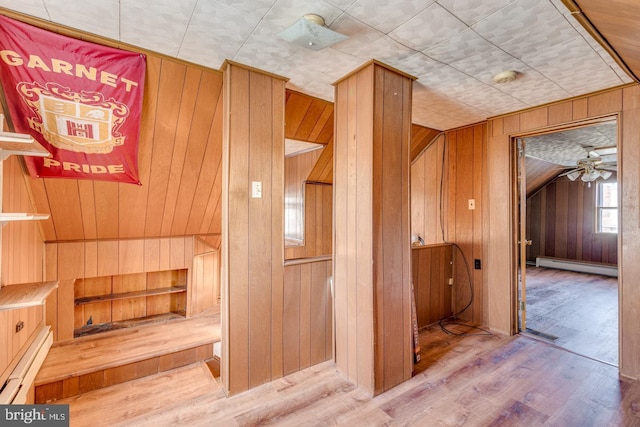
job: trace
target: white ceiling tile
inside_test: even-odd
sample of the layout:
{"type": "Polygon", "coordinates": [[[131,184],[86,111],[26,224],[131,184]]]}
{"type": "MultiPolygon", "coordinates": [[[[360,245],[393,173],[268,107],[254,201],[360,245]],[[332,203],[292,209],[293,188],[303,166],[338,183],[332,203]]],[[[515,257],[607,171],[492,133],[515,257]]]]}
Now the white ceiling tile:
{"type": "Polygon", "coordinates": [[[215,2],[205,2],[199,1],[180,48],[178,56],[182,59],[212,67],[219,68],[225,60],[233,57],[253,31],[260,21],[260,16],[246,13],[234,8],[215,2]]]}
{"type": "Polygon", "coordinates": [[[599,68],[592,67],[586,68],[575,67],[572,69],[559,75],[554,79],[558,85],[573,95],[577,95],[620,85],[622,82],[616,74],[612,72],[610,67],[603,63],[599,68]]]}
{"type": "Polygon", "coordinates": [[[346,10],[358,0],[327,0],[327,2],[337,7],[342,10],[346,10]]]}
{"type": "MultiPolygon", "coordinates": [[[[276,0],[217,0],[218,3],[226,5],[234,8],[247,14],[258,16],[264,16],[271,8],[275,4],[276,0]]],[[[199,6],[204,2],[200,1],[199,6]]],[[[207,7],[207,5],[203,5],[201,6],[207,7]]]]}
{"type": "MultiPolygon", "coordinates": [[[[486,117],[497,114],[527,107],[527,104],[499,90],[493,86],[482,82],[468,75],[461,73],[448,65],[435,62],[430,62],[425,68],[425,73],[418,76],[417,83],[435,93],[441,94],[457,101],[460,105],[468,109],[484,113],[486,117]]],[[[421,101],[414,100],[414,104],[421,101]]]]}
{"type": "MultiPolygon", "coordinates": [[[[400,63],[398,68],[406,73],[416,77],[429,73],[429,71],[435,68],[451,68],[446,65],[438,62],[428,57],[421,52],[417,52],[407,57],[400,63]]],[[[450,69],[454,72],[456,70],[450,69]]]]}
{"type": "Polygon", "coordinates": [[[274,36],[273,31],[265,21],[262,21],[251,35],[240,48],[232,59],[236,61],[244,64],[253,66],[262,70],[274,73],[278,73],[280,68],[289,61],[292,56],[301,48],[274,36]]]}
{"type": "Polygon", "coordinates": [[[100,2],[96,2],[95,6],[90,9],[86,7],[86,0],[67,0],[63,2],[57,2],[49,1],[47,4],[47,9],[52,20],[70,27],[96,34],[100,34],[111,39],[116,40],[120,40],[119,26],[118,0],[107,0],[100,2]]]}
{"type": "Polygon", "coordinates": [[[450,65],[463,73],[473,76],[482,81],[488,84],[492,83],[493,76],[502,71],[513,70],[519,72],[526,72],[529,68],[527,65],[500,49],[495,47],[492,49],[488,49],[478,53],[470,55],[465,58],[451,63],[450,65]]]}
{"type": "Polygon", "coordinates": [[[519,34],[507,41],[503,42],[500,46],[504,50],[514,56],[523,59],[530,57],[534,57],[545,50],[559,46],[566,46],[570,45],[574,48],[583,47],[588,47],[588,43],[577,34],[575,30],[566,20],[563,16],[560,16],[550,21],[540,25],[540,31],[519,34]]]}
{"type": "Polygon", "coordinates": [[[576,61],[582,65],[586,66],[591,63],[596,63],[599,65],[604,62],[600,56],[587,44],[577,39],[575,39],[563,44],[558,44],[551,46],[541,46],[534,52],[530,52],[522,57],[522,61],[539,70],[545,69],[551,67],[559,67],[566,69],[572,66],[570,63],[576,61]],[[562,61],[557,60],[562,57],[562,61]]]}
{"type": "Polygon", "coordinates": [[[134,0],[120,0],[121,40],[128,43],[172,56],[176,56],[190,20],[197,0],[184,0],[180,1],[168,0],[155,0],[151,2],[142,2],[134,0]]]}
{"type": "Polygon", "coordinates": [[[537,71],[530,69],[516,78],[514,81],[500,84],[494,84],[495,88],[508,95],[521,101],[529,106],[535,106],[554,100],[558,100],[568,98],[572,96],[572,94],[563,89],[557,84],[537,71]]]}
{"type": "Polygon", "coordinates": [[[435,46],[426,49],[423,52],[430,57],[441,62],[449,64],[467,57],[476,54],[495,49],[495,46],[490,43],[480,36],[472,29],[468,29],[451,37],[435,46]]]}
{"type": "Polygon", "coordinates": [[[360,49],[353,53],[354,56],[363,60],[367,60],[376,59],[386,64],[403,70],[401,65],[403,61],[412,56],[417,52],[400,44],[388,36],[383,36],[367,46],[360,49]]]}
{"type": "Polygon", "coordinates": [[[438,0],[438,3],[450,12],[468,25],[472,25],[481,20],[512,3],[516,0],[484,0],[480,1],[458,0],[438,0]]]}
{"type": "Polygon", "coordinates": [[[433,107],[414,107],[412,113],[412,121],[417,124],[440,130],[452,129],[472,123],[475,123],[486,119],[487,115],[480,111],[469,107],[435,93],[426,93],[424,96],[434,99],[435,103],[433,107]]]}
{"type": "Polygon", "coordinates": [[[407,22],[389,33],[390,36],[404,45],[419,51],[425,50],[449,39],[469,28],[465,24],[438,4],[434,3],[407,22]]]}
{"type": "Polygon", "coordinates": [[[490,42],[498,46],[501,46],[508,43],[516,37],[524,35],[534,35],[538,33],[543,33],[548,37],[554,37],[553,31],[549,33],[549,23],[558,18],[559,14],[558,10],[550,3],[545,1],[517,0],[512,3],[473,25],[474,30],[490,42]]]}
{"type": "Polygon", "coordinates": [[[500,114],[518,110],[529,107],[527,104],[506,94],[495,88],[489,85],[482,91],[467,91],[456,94],[455,99],[469,106],[472,106],[479,110],[486,112],[487,116],[500,114]]]}
{"type": "Polygon", "coordinates": [[[334,90],[332,83],[342,78],[359,67],[366,62],[358,58],[327,48],[319,51],[314,51],[306,49],[301,49],[289,58],[291,59],[279,70],[279,74],[289,77],[292,85],[305,88],[305,93],[309,93],[327,100],[332,99],[334,90]]]}
{"type": "Polygon", "coordinates": [[[264,20],[274,27],[278,32],[288,27],[306,14],[316,14],[324,18],[326,25],[331,25],[335,19],[339,17],[344,11],[326,2],[321,0],[310,2],[306,0],[277,0],[269,11],[264,17],[264,20]]]}
{"type": "Polygon", "coordinates": [[[347,13],[386,34],[398,27],[433,3],[433,0],[400,0],[396,1],[380,0],[357,0],[347,11],[347,13]]]}
{"type": "Polygon", "coordinates": [[[446,129],[476,122],[487,117],[571,96],[581,95],[632,81],[614,60],[580,25],[561,0],[313,0],[153,0],[106,0],[99,3],[76,0],[0,0],[1,7],[113,39],[217,69],[228,58],[270,72],[291,78],[288,87],[328,100],[334,99],[332,83],[368,60],[375,59],[419,78],[414,85],[414,121],[438,129],[446,129]],[[308,51],[278,38],[278,33],[309,12],[323,16],[329,28],[348,35],[349,39],[318,52],[308,51]],[[494,74],[511,68],[522,73],[516,81],[498,87],[491,80],[494,74]]]}
{"type": "Polygon", "coordinates": [[[331,29],[349,37],[349,38],[333,45],[332,48],[348,54],[352,54],[367,47],[385,35],[383,33],[346,14],[342,14],[330,27],[331,29]]]}
{"type": "Polygon", "coordinates": [[[13,0],[0,0],[0,7],[6,8],[14,11],[29,15],[46,20],[51,20],[51,19],[47,10],[47,1],[43,0],[23,0],[19,1],[13,0]]]}

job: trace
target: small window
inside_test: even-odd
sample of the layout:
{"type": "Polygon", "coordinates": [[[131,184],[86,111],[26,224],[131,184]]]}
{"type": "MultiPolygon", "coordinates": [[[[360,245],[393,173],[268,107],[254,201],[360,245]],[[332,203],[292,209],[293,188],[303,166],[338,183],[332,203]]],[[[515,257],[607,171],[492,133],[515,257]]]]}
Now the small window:
{"type": "Polygon", "coordinates": [[[600,233],[618,233],[618,203],[617,182],[598,182],[597,186],[596,203],[597,201],[596,208],[597,227],[596,231],[600,233]]]}

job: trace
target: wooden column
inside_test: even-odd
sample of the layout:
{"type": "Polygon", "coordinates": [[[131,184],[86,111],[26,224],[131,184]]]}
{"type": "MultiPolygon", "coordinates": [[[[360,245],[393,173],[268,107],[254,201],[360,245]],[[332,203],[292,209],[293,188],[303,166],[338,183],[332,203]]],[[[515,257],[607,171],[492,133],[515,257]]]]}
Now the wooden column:
{"type": "Polygon", "coordinates": [[[411,331],[410,324],[411,268],[409,193],[411,106],[411,92],[413,78],[376,61],[371,61],[336,83],[334,169],[334,264],[336,343],[336,362],[339,369],[360,387],[378,394],[410,378],[412,368],[411,331]]]}
{"type": "Polygon", "coordinates": [[[637,282],[640,275],[640,265],[637,260],[640,249],[640,210],[639,206],[640,190],[640,146],[637,142],[640,131],[640,86],[634,85],[623,90],[623,110],[618,124],[621,129],[618,157],[619,202],[621,223],[618,245],[619,255],[619,311],[620,315],[619,334],[620,343],[619,366],[621,375],[638,380],[640,376],[640,330],[640,287],[637,282]]]}
{"type": "Polygon", "coordinates": [[[221,288],[222,340],[222,377],[225,389],[230,394],[243,391],[282,376],[283,246],[284,107],[285,99],[285,79],[227,61],[222,68],[224,75],[223,183],[221,288]],[[258,182],[261,187],[261,197],[257,197],[251,191],[258,182]]]}

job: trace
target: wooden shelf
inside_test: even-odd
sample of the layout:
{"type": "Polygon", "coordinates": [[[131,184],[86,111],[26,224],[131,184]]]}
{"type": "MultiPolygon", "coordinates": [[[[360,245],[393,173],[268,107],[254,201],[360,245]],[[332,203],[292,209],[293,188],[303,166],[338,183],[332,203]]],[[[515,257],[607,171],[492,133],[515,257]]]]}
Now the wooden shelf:
{"type": "Polygon", "coordinates": [[[150,324],[160,323],[172,320],[181,319],[185,319],[185,313],[184,311],[172,312],[136,318],[113,322],[99,324],[87,325],[74,329],[74,339],[82,336],[91,335],[96,333],[128,328],[150,324]]]}
{"type": "Polygon", "coordinates": [[[0,113],[0,160],[4,160],[11,155],[20,155],[44,157],[50,156],[50,152],[45,148],[29,134],[23,134],[4,131],[4,115],[0,113]]]}
{"type": "Polygon", "coordinates": [[[35,306],[44,304],[45,300],[52,291],[58,287],[58,281],[50,281],[46,282],[40,282],[10,285],[0,288],[0,310],[7,310],[35,306]]]}
{"type": "Polygon", "coordinates": [[[33,213],[22,213],[4,212],[0,212],[0,225],[3,226],[12,221],[42,220],[45,220],[49,218],[49,214],[33,213]]]}
{"type": "Polygon", "coordinates": [[[173,287],[150,289],[121,293],[94,296],[78,298],[75,301],[75,305],[80,305],[98,302],[102,302],[127,299],[132,298],[151,296],[170,294],[177,293],[186,292],[186,286],[181,286],[177,287],[173,287]]]}

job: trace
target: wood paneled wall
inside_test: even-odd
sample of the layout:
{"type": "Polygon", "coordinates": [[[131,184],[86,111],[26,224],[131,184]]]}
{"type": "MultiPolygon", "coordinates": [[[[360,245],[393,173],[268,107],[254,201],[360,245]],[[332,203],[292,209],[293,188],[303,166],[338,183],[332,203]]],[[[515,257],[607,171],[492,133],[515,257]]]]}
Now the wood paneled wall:
{"type": "Polygon", "coordinates": [[[446,216],[440,214],[441,207],[446,210],[448,203],[447,197],[441,198],[441,185],[442,187],[442,195],[446,196],[445,188],[447,184],[446,173],[447,164],[443,154],[447,138],[444,134],[439,137],[412,162],[411,169],[411,228],[412,234],[422,237],[426,245],[441,243],[445,240],[443,227],[447,224],[441,224],[441,220],[446,216]],[[442,183],[443,167],[445,171],[445,179],[442,183]]]}
{"type": "Polygon", "coordinates": [[[409,157],[412,79],[372,60],[336,84],[336,126],[334,160],[334,266],[336,325],[336,361],[338,368],[359,386],[376,394],[386,390],[410,378],[412,367],[410,326],[411,300],[411,260],[409,210],[409,157]]]}
{"type": "Polygon", "coordinates": [[[440,133],[440,131],[430,128],[415,124],[412,124],[411,131],[411,146],[410,157],[412,162],[418,157],[427,146],[431,144],[434,140],[440,133]]]}
{"type": "Polygon", "coordinates": [[[197,237],[194,240],[194,253],[191,286],[188,296],[190,300],[187,315],[190,316],[200,313],[218,304],[220,300],[220,251],[214,247],[210,246],[207,242],[197,237]]]}
{"type": "Polygon", "coordinates": [[[421,328],[432,324],[450,316],[452,312],[452,287],[449,283],[449,279],[453,277],[453,256],[452,245],[446,244],[438,244],[412,248],[412,265],[413,281],[418,327],[421,328]]]}
{"type": "Polygon", "coordinates": [[[28,348],[28,346],[35,338],[43,324],[44,311],[41,305],[31,307],[9,310],[0,310],[0,343],[3,343],[0,347],[0,383],[4,386],[6,381],[28,348]],[[21,321],[23,322],[23,328],[18,332],[15,331],[15,325],[21,321]]]}
{"type": "Polygon", "coordinates": [[[309,174],[308,181],[313,182],[329,184],[333,184],[333,158],[334,144],[332,139],[326,146],[317,162],[309,174]]]}
{"type": "Polygon", "coordinates": [[[282,347],[283,373],[286,375],[333,358],[333,315],[330,279],[332,272],[332,261],[320,261],[284,266],[284,295],[282,319],[282,347]]]}
{"type": "MultiPolygon", "coordinates": [[[[1,237],[1,264],[0,285],[36,282],[43,280],[44,264],[44,244],[38,221],[12,221],[0,229],[1,237]]],[[[16,212],[31,213],[36,212],[30,197],[25,176],[19,158],[11,155],[0,167],[2,174],[2,195],[1,212],[16,212]]]]}
{"type": "Polygon", "coordinates": [[[302,243],[305,237],[305,182],[311,170],[320,156],[323,149],[318,149],[313,151],[285,157],[284,166],[284,184],[285,188],[284,192],[285,210],[284,221],[285,219],[285,239],[291,239],[291,243],[286,241],[285,245],[296,242],[302,243]]]}
{"type": "MultiPolygon", "coordinates": [[[[535,262],[537,256],[544,256],[589,262],[617,264],[618,258],[618,235],[609,233],[596,233],[596,187],[595,183],[590,186],[581,181],[571,181],[566,178],[560,178],[545,187],[527,200],[527,238],[532,240],[532,245],[527,248],[527,260],[535,262]]],[[[615,176],[608,180],[616,181],[615,176]]]]}
{"type": "Polygon", "coordinates": [[[45,241],[137,238],[215,233],[220,233],[221,203],[222,76],[219,72],[148,54],[146,80],[138,151],[141,186],[97,181],[64,179],[30,179],[38,211],[51,213],[51,219],[43,223],[45,241]]]}
{"type": "Polygon", "coordinates": [[[47,301],[47,324],[51,324],[55,341],[73,339],[74,319],[74,283],[76,279],[179,269],[189,269],[187,280],[191,280],[190,276],[193,260],[193,236],[185,237],[119,240],[49,243],[45,244],[46,260],[45,280],[60,280],[59,287],[50,296],[47,301]]]}
{"type": "Polygon", "coordinates": [[[223,147],[224,183],[223,187],[222,300],[221,310],[222,324],[222,359],[221,373],[225,389],[230,393],[237,393],[267,382],[283,375],[282,348],[283,261],[284,127],[285,80],[228,61],[223,68],[225,84],[224,97],[225,111],[223,147]],[[262,183],[262,198],[251,198],[251,188],[254,181],[262,183]]]}
{"type": "Polygon", "coordinates": [[[304,235],[305,237],[303,246],[291,246],[285,248],[285,259],[289,260],[292,259],[305,258],[332,254],[333,189],[333,185],[306,183],[304,194],[305,199],[304,206],[304,226],[305,230],[304,235]]]}
{"type": "Polygon", "coordinates": [[[447,132],[427,148],[411,165],[411,185],[412,233],[421,236],[427,245],[446,242],[455,243],[454,252],[454,263],[453,308],[455,313],[461,310],[471,301],[472,295],[470,281],[473,288],[473,300],[470,307],[458,315],[461,318],[481,325],[485,322],[486,306],[487,301],[484,297],[483,274],[484,270],[475,270],[473,263],[476,258],[483,262],[483,229],[486,216],[483,200],[485,192],[485,178],[486,125],[481,124],[447,132]],[[475,210],[469,209],[469,199],[475,200],[475,210]],[[444,225],[440,225],[440,220],[444,218],[444,225]],[[444,181],[441,186],[441,180],[444,175],[444,181]]]}
{"type": "Polygon", "coordinates": [[[331,102],[293,91],[287,90],[285,97],[285,112],[286,116],[285,125],[285,137],[288,138],[316,143],[327,144],[333,139],[334,111],[334,106],[331,102]]]}

